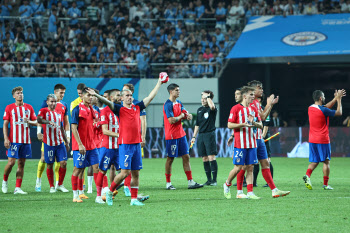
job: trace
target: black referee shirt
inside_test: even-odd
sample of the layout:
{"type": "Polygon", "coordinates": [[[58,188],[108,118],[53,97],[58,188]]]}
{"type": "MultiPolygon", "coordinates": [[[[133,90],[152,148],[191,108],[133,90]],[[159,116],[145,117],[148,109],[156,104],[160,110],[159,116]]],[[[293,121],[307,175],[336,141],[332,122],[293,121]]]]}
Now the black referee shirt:
{"type": "Polygon", "coordinates": [[[217,112],[217,110],[216,106],[214,110],[211,110],[209,106],[207,107],[203,107],[202,105],[197,111],[197,115],[196,126],[199,126],[199,133],[204,133],[211,132],[215,130],[215,124],[217,112]]]}

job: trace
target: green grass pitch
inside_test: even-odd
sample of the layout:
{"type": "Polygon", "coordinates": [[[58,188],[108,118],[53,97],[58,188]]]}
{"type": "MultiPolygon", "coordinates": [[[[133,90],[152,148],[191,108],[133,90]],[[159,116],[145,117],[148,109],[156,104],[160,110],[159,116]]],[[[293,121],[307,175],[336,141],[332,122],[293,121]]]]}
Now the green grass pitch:
{"type": "MultiPolygon", "coordinates": [[[[262,187],[265,183],[260,172],[258,180],[258,187],[253,190],[262,200],[240,200],[235,198],[228,200],[224,198],[222,186],[233,166],[230,158],[218,158],[218,187],[206,187],[195,190],[188,190],[186,177],[182,169],[182,163],[179,158],[173,163],[172,183],[178,190],[165,190],[164,159],[144,159],[144,167],[140,176],[140,193],[149,194],[151,198],[146,201],[144,207],[130,206],[130,200],[124,196],[123,191],[118,194],[113,206],[94,204],[96,192],[94,187],[94,194],[87,194],[91,198],[81,203],[72,203],[72,196],[70,178],[72,171],[72,161],[69,161],[65,185],[71,192],[67,194],[61,193],[50,194],[46,175],[44,171],[41,194],[34,191],[38,160],[30,160],[26,162],[25,173],[22,188],[29,195],[13,195],[16,168],[14,168],[9,178],[9,194],[0,194],[0,232],[244,232],[350,232],[350,158],[333,158],[331,162],[331,169],[330,184],[335,190],[329,191],[321,189],[323,182],[322,168],[318,167],[313,173],[311,178],[314,190],[307,190],[302,180],[308,165],[307,159],[273,158],[276,186],[282,190],[290,190],[291,194],[287,197],[272,199],[270,189],[262,187]]],[[[194,180],[201,183],[206,181],[202,162],[200,158],[192,158],[191,162],[194,180]]],[[[0,161],[1,173],[5,165],[6,161],[0,161]]],[[[234,198],[236,190],[232,186],[231,191],[234,198]]]]}

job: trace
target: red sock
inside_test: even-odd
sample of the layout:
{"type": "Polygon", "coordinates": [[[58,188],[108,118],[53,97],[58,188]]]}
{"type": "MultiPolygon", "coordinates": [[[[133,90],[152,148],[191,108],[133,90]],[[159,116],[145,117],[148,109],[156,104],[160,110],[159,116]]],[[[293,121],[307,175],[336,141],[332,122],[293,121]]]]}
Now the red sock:
{"type": "Polygon", "coordinates": [[[265,169],[262,169],[262,174],[266,182],[269,186],[271,190],[275,189],[276,187],[274,183],[273,179],[271,175],[271,172],[269,168],[265,169]]]}
{"type": "Polygon", "coordinates": [[[96,185],[96,181],[98,173],[93,173],[94,181],[96,185]]]}
{"type": "Polygon", "coordinates": [[[313,171],[314,170],[308,169],[307,168],[306,175],[310,178],[313,171]]]}
{"type": "Polygon", "coordinates": [[[124,186],[126,186],[130,189],[131,176],[131,172],[125,179],[124,182],[124,186]]]}
{"type": "Polygon", "coordinates": [[[64,168],[60,167],[59,170],[59,180],[58,184],[59,186],[62,185],[66,174],[66,168],[64,168]]]}
{"type": "Polygon", "coordinates": [[[72,190],[74,191],[78,190],[78,177],[76,176],[71,175],[73,176],[71,176],[72,190]]]}
{"type": "Polygon", "coordinates": [[[138,193],[138,187],[131,187],[131,199],[137,199],[138,193]]]}
{"type": "Polygon", "coordinates": [[[171,181],[171,174],[165,174],[166,178],[166,182],[170,183],[171,181]]]}
{"type": "Polygon", "coordinates": [[[102,186],[103,188],[108,187],[108,180],[107,176],[104,176],[103,179],[103,185],[102,186]]]}
{"type": "Polygon", "coordinates": [[[3,180],[7,182],[8,180],[8,175],[3,174],[5,175],[3,175],[3,180]]]}
{"type": "Polygon", "coordinates": [[[16,179],[16,189],[17,187],[20,188],[22,183],[22,179],[16,179]]]}
{"type": "Polygon", "coordinates": [[[78,179],[78,190],[82,191],[83,189],[83,179],[78,179]]]}
{"type": "Polygon", "coordinates": [[[103,173],[99,172],[98,171],[96,181],[95,181],[97,192],[97,196],[101,196],[101,193],[103,181],[104,177],[106,177],[103,173]]]}
{"type": "Polygon", "coordinates": [[[226,182],[228,181],[225,182],[226,186],[230,187],[232,184],[233,183],[229,184],[226,182]]]}
{"type": "Polygon", "coordinates": [[[327,176],[323,176],[324,184],[325,185],[327,186],[328,184],[329,177],[327,176]]]}
{"type": "Polygon", "coordinates": [[[190,171],[185,171],[186,175],[188,180],[192,180],[193,179],[192,176],[192,172],[190,171]]]}
{"type": "Polygon", "coordinates": [[[50,188],[53,187],[54,187],[54,179],[53,175],[54,177],[53,169],[47,169],[46,171],[48,180],[49,182],[50,188]]]}
{"type": "Polygon", "coordinates": [[[110,189],[111,192],[114,192],[116,189],[118,185],[113,181],[111,184],[110,189]]]}
{"type": "Polygon", "coordinates": [[[247,184],[247,192],[253,192],[253,184],[247,184]]]}
{"type": "Polygon", "coordinates": [[[245,170],[242,169],[237,175],[237,190],[243,190],[243,185],[245,170]]]}

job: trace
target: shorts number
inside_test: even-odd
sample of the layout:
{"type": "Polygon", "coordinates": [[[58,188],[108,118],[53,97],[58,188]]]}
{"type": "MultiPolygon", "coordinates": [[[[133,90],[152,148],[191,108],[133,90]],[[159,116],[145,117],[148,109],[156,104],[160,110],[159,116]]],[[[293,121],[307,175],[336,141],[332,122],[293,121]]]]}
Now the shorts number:
{"type": "Polygon", "coordinates": [[[243,151],[236,151],[236,153],[235,158],[239,157],[243,157],[243,151]]]}
{"type": "Polygon", "coordinates": [[[52,157],[53,155],[53,151],[51,150],[52,151],[48,151],[48,157],[52,157]]]}
{"type": "Polygon", "coordinates": [[[85,155],[80,155],[82,154],[78,153],[79,157],[78,156],[77,160],[85,160],[85,155]]]}
{"type": "Polygon", "coordinates": [[[17,145],[12,145],[11,147],[11,151],[14,151],[12,150],[17,151],[17,145]]]}
{"type": "Polygon", "coordinates": [[[104,162],[105,164],[109,164],[110,160],[110,158],[108,157],[106,157],[104,162]]]}
{"type": "Polygon", "coordinates": [[[127,159],[128,161],[129,155],[125,155],[126,157],[124,163],[126,163],[127,159]]]}

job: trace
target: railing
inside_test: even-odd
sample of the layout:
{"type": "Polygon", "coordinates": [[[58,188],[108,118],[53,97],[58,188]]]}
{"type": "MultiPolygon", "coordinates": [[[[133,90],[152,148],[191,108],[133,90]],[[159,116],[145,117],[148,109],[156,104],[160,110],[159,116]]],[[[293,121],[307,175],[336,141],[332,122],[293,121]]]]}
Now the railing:
{"type": "Polygon", "coordinates": [[[180,63],[149,63],[140,70],[137,63],[89,63],[67,62],[8,62],[3,65],[0,74],[1,77],[102,77],[110,78],[127,77],[152,78],[157,78],[160,72],[167,72],[171,78],[206,78],[217,77],[218,74],[221,67],[220,63],[216,62],[202,62],[180,63]]]}

